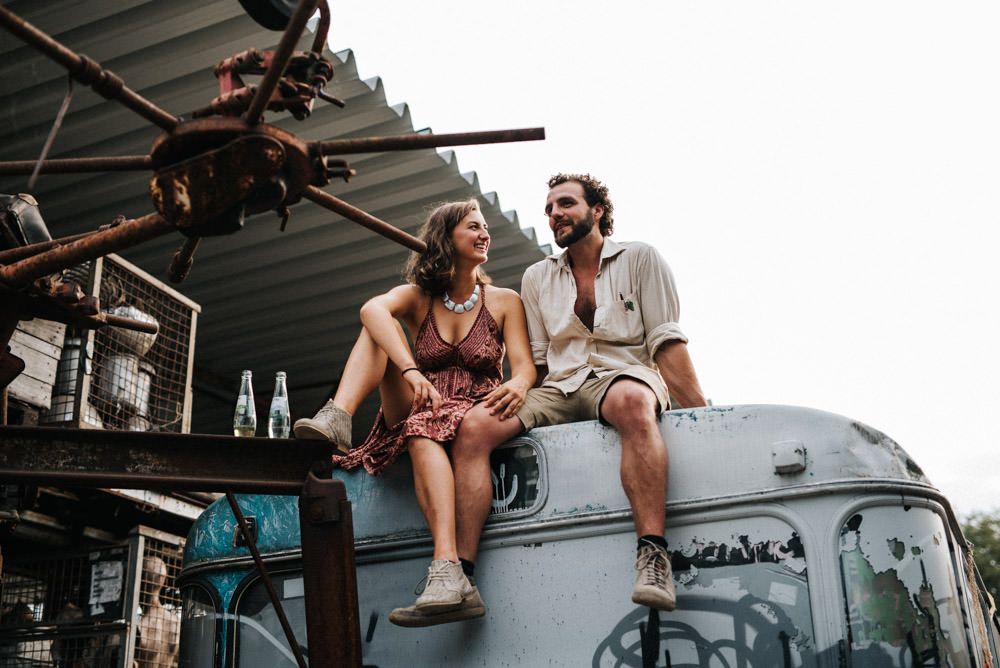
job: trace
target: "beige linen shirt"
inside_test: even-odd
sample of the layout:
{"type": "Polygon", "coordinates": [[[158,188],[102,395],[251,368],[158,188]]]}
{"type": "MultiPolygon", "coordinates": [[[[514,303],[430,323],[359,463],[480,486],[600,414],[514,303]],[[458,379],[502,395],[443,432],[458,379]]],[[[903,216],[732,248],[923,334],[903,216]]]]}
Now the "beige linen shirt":
{"type": "Polygon", "coordinates": [[[556,387],[566,395],[579,388],[592,371],[598,377],[630,365],[643,365],[657,370],[652,354],[667,341],[688,341],[677,323],[679,316],[679,302],[672,273],[656,249],[642,242],[615,242],[605,237],[595,284],[596,307],[593,332],[589,330],[575,313],[576,285],[566,253],[551,255],[529,267],[522,278],[522,298],[525,308],[533,361],[549,368],[543,386],[556,387]]]}

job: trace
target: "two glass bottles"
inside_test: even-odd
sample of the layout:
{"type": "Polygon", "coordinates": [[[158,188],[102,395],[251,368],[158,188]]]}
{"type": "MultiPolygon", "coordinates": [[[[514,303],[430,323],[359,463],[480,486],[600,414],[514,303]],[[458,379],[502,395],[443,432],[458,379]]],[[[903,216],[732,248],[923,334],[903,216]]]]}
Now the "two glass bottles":
{"type": "MultiPolygon", "coordinates": [[[[268,414],[267,432],[268,438],[289,438],[290,434],[291,424],[286,383],[286,372],[280,371],[276,373],[274,390],[268,414]]],[[[256,432],[256,412],[252,384],[252,373],[249,369],[242,371],[241,384],[235,411],[233,425],[233,432],[235,436],[253,437],[256,432]]]]}

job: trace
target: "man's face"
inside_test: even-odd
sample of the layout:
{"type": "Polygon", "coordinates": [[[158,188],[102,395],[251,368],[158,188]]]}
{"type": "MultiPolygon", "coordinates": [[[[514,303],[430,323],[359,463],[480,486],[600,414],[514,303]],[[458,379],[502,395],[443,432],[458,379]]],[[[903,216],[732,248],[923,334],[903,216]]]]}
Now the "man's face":
{"type": "Polygon", "coordinates": [[[588,207],[582,185],[574,181],[569,181],[553,187],[548,193],[545,210],[556,244],[563,249],[585,237],[593,230],[595,222],[603,213],[603,206],[599,203],[588,207]]]}

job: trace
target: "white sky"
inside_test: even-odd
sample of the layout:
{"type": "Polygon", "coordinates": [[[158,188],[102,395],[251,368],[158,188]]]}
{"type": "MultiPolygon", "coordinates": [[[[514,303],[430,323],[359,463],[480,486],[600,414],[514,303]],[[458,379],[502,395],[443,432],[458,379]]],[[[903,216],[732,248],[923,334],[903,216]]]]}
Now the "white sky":
{"type": "Polygon", "coordinates": [[[715,404],[776,403],[814,407],[849,416],[887,433],[910,453],[961,514],[1000,508],[1000,453],[993,434],[1000,395],[997,236],[1000,139],[1000,4],[993,2],[859,1],[663,2],[438,0],[417,2],[333,2],[332,47],[354,49],[361,77],[382,76],[389,104],[408,102],[416,129],[429,126],[437,133],[545,126],[546,141],[457,149],[460,168],[478,173],[483,192],[497,191],[503,208],[517,210],[522,226],[536,225],[541,243],[552,242],[542,211],[548,175],[560,171],[589,171],[610,185],[618,240],[641,239],[656,244],[675,272],[682,300],[682,324],[704,389],[715,404]]]}

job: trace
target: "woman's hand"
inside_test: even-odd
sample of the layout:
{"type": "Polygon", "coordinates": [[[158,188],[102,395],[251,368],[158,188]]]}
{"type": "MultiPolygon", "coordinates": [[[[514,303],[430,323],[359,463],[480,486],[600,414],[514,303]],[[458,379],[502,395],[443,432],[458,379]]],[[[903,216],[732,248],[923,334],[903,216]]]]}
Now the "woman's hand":
{"type": "Polygon", "coordinates": [[[514,416],[524,403],[525,397],[530,384],[517,380],[512,380],[500,385],[484,397],[484,404],[489,408],[492,415],[498,415],[502,421],[514,416]]]}
{"type": "Polygon", "coordinates": [[[404,373],[402,377],[411,387],[413,394],[413,398],[412,405],[414,409],[425,409],[429,406],[432,411],[438,410],[442,403],[442,398],[440,394],[429,380],[417,369],[414,368],[404,373]]]}

